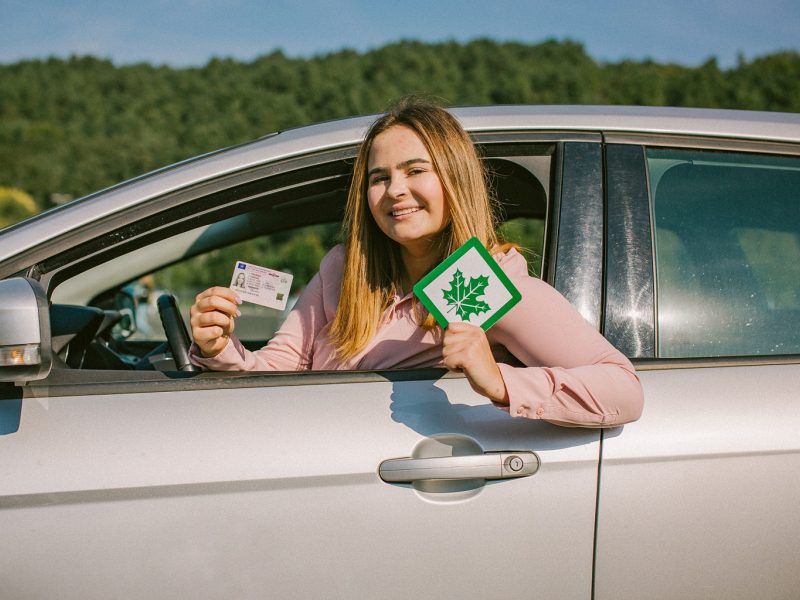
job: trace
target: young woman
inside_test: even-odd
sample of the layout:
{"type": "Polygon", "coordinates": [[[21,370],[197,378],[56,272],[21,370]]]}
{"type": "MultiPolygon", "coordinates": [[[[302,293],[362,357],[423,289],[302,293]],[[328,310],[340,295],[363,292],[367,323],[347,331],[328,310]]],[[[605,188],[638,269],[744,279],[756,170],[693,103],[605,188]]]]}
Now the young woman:
{"type": "Polygon", "coordinates": [[[437,106],[410,99],[376,121],[369,130],[356,159],[344,220],[345,244],[330,251],[281,328],[263,349],[251,353],[232,335],[240,298],[229,288],[214,287],[198,295],[189,315],[194,342],[191,355],[193,363],[214,370],[380,369],[442,366],[464,372],[474,390],[498,404],[508,406],[511,414],[571,426],[598,427],[617,425],[638,419],[642,409],[642,389],[631,363],[598,333],[549,285],[528,275],[525,257],[498,241],[482,167],[471,140],[452,114],[437,106]],[[442,260],[474,235],[486,246],[522,294],[522,300],[487,332],[467,323],[451,323],[443,332],[411,293],[412,286],[442,260]]]}

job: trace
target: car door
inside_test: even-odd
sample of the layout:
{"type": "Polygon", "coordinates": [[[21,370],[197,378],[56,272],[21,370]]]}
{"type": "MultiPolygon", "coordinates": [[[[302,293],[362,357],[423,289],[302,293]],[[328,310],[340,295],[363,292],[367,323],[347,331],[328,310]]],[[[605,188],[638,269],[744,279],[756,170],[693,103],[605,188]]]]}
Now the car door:
{"type": "MultiPolygon", "coordinates": [[[[0,580],[8,597],[231,597],[368,598],[447,597],[470,598],[591,597],[600,431],[562,428],[538,421],[512,418],[472,391],[464,377],[435,370],[371,373],[190,374],[59,368],[39,383],[2,387],[4,429],[0,441],[0,580]]],[[[161,250],[148,251],[148,244],[169,234],[178,239],[180,219],[206,224],[221,201],[236,205],[254,192],[238,178],[212,182],[213,198],[201,189],[135,210],[121,228],[79,240],[56,257],[37,248],[42,281],[56,282],[61,269],[65,285],[77,272],[100,278],[82,263],[103,265],[102,253],[112,252],[119,264],[156,264],[161,250]]],[[[598,178],[597,161],[589,170],[558,141],[552,171],[547,247],[553,247],[546,271],[573,295],[584,289],[567,270],[581,237],[566,227],[562,236],[556,217],[580,206],[571,177],[598,178]]],[[[325,158],[304,158],[266,167],[260,175],[263,189],[282,191],[303,185],[302,173],[326,171],[325,158]]],[[[599,289],[599,270],[581,274],[591,289],[599,289]]],[[[582,145],[599,158],[597,142],[582,145]]]]}
{"type": "Polygon", "coordinates": [[[800,450],[800,357],[800,202],[800,152],[796,146],[654,137],[645,145],[610,136],[606,150],[608,213],[608,238],[605,334],[637,362],[647,401],[642,419],[620,430],[604,430],[598,516],[596,598],[735,598],[792,598],[800,589],[797,558],[800,450]]]}

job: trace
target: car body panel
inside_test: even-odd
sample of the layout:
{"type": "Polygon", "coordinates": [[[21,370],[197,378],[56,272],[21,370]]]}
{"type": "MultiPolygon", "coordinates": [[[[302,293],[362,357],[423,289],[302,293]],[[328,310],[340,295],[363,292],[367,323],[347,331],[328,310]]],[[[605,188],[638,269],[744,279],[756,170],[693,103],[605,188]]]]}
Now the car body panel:
{"type": "Polygon", "coordinates": [[[528,598],[532,588],[550,597],[588,597],[590,587],[599,430],[567,430],[540,422],[512,418],[472,392],[463,377],[443,380],[265,387],[163,393],[25,398],[19,432],[0,438],[0,482],[1,577],[19,595],[48,596],[55,588],[63,598],[191,595],[197,598],[326,597],[330,598],[436,596],[480,598],[502,590],[504,598],[528,598]],[[376,473],[383,459],[410,456],[418,443],[440,433],[472,439],[486,451],[531,449],[540,457],[541,469],[529,478],[491,482],[468,492],[425,493],[404,484],[385,484],[376,473]],[[518,568],[498,573],[511,551],[518,568]]]}
{"type": "Polygon", "coordinates": [[[598,520],[596,598],[637,598],[646,588],[648,598],[702,597],[733,599],[794,597],[800,588],[800,572],[797,568],[797,535],[800,530],[800,478],[796,477],[800,466],[800,364],[640,370],[647,405],[640,421],[604,434],[598,520]]]}

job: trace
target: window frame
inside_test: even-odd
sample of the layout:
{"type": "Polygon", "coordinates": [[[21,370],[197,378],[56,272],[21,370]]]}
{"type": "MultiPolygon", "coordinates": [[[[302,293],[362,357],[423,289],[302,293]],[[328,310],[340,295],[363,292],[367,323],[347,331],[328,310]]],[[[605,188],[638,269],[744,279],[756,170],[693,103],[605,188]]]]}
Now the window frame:
{"type": "MultiPolygon", "coordinates": [[[[756,140],[628,133],[604,133],[604,145],[606,149],[611,145],[637,147],[642,154],[641,168],[633,169],[629,175],[639,179],[638,190],[647,189],[646,202],[648,213],[645,231],[640,232],[640,239],[649,238],[649,249],[643,249],[625,241],[624,232],[617,231],[627,251],[637,255],[642,263],[650,262],[651,270],[638,273],[638,281],[646,283],[648,279],[653,292],[652,300],[646,309],[653,314],[654,330],[651,338],[649,332],[641,332],[631,338],[631,332],[636,330],[624,313],[633,304],[631,291],[636,286],[628,286],[625,277],[632,277],[630,270],[604,271],[604,324],[610,318],[616,320],[616,327],[602,330],[610,342],[620,349],[631,359],[638,370],[650,370],[782,364],[800,364],[800,354],[705,357],[684,357],[664,358],[657,356],[658,340],[657,282],[655,274],[655,250],[653,220],[653,210],[648,170],[646,164],[646,151],[648,147],[719,151],[767,155],[800,156],[800,143],[767,142],[756,140]],[[629,350],[638,342],[644,346],[652,344],[652,353],[638,354],[629,350]],[[611,295],[615,295],[621,300],[609,308],[607,300],[611,295]]],[[[608,221],[604,246],[607,254],[609,243],[609,230],[620,226],[608,221]]],[[[607,182],[615,176],[607,162],[604,166],[605,178],[607,182]]],[[[614,198],[609,199],[606,193],[607,211],[614,198]]],[[[641,205],[641,195],[636,204],[641,205]]]]}
{"type": "MultiPolygon", "coordinates": [[[[62,236],[44,256],[40,250],[31,254],[37,261],[25,267],[27,274],[40,280],[49,296],[57,285],[76,272],[137,249],[159,236],[179,234],[203,224],[218,221],[221,213],[228,217],[262,197],[308,183],[305,173],[317,170],[325,177],[342,178],[341,172],[330,175],[325,166],[349,163],[347,181],[358,146],[350,146],[269,163],[230,174],[184,189],[168,193],[62,236]]],[[[295,385],[324,385],[384,381],[437,380],[443,377],[461,378],[463,374],[450,373],[445,369],[425,368],[421,369],[380,371],[255,372],[214,372],[190,373],[124,370],[53,369],[46,379],[26,385],[26,395],[33,397],[159,392],[295,385]]],[[[494,158],[521,156],[507,150],[526,145],[556,144],[551,160],[551,178],[545,214],[543,254],[546,258],[551,243],[548,222],[559,191],[552,173],[561,151],[558,144],[565,136],[551,133],[525,132],[486,132],[472,136],[484,156],[494,158]]],[[[582,140],[599,136],[574,134],[566,137],[582,140]]]]}

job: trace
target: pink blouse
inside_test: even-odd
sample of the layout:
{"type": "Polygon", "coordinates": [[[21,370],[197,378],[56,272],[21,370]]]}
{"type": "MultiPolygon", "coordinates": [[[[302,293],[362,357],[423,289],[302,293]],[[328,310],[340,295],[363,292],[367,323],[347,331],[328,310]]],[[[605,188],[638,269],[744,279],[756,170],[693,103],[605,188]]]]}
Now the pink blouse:
{"type": "MultiPolygon", "coordinates": [[[[544,420],[563,426],[604,427],[624,424],[638,419],[642,411],[643,391],[631,362],[593,328],[559,293],[546,283],[528,275],[526,260],[515,249],[495,255],[495,259],[521,292],[522,300],[495,324],[487,333],[507,388],[511,415],[544,420]]],[[[193,344],[190,357],[194,364],[213,370],[291,371],[308,370],[372,370],[442,366],[441,330],[426,331],[419,326],[413,309],[412,294],[396,295],[384,315],[374,338],[360,353],[343,362],[336,355],[327,335],[339,301],[345,249],[340,245],[331,250],[279,330],[266,346],[255,352],[247,351],[234,336],[221,353],[212,358],[202,358],[193,344]]]]}

